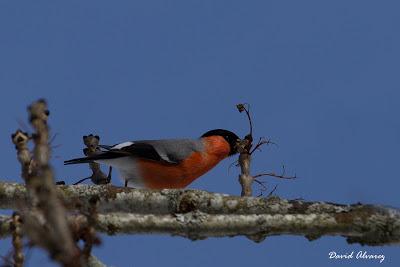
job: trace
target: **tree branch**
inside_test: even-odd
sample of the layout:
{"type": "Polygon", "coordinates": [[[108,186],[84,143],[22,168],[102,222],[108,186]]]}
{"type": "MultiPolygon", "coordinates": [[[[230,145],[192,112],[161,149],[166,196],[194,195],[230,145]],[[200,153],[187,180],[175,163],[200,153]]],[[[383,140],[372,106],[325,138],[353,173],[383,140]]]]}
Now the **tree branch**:
{"type": "Polygon", "coordinates": [[[24,221],[23,225],[24,231],[35,244],[47,249],[53,259],[57,260],[65,266],[81,266],[79,259],[79,251],[73,240],[69,229],[64,207],[58,198],[57,191],[54,182],[53,172],[49,162],[50,155],[48,118],[49,114],[46,101],[42,99],[31,104],[28,108],[29,120],[35,132],[30,136],[18,130],[12,136],[12,140],[17,150],[17,155],[21,164],[22,172],[22,176],[26,183],[29,194],[29,200],[21,211],[21,215],[24,221]],[[34,143],[33,152],[30,154],[27,143],[31,138],[34,143]]]}
{"type": "MultiPolygon", "coordinates": [[[[203,239],[209,237],[218,237],[244,235],[256,241],[262,241],[266,236],[287,234],[292,235],[302,235],[313,241],[323,235],[332,235],[345,237],[349,243],[358,243],[368,245],[400,244],[400,210],[381,206],[357,204],[349,205],[321,202],[308,202],[301,200],[287,200],[276,197],[264,198],[232,196],[196,190],[150,190],[116,187],[109,185],[100,186],[96,185],[80,185],[78,186],[62,186],[58,187],[61,197],[69,210],[85,210],[90,207],[90,203],[94,198],[98,200],[97,209],[99,213],[95,219],[94,226],[98,231],[109,234],[127,234],[148,233],[177,235],[193,239],[203,239]]],[[[16,207],[15,198],[22,206],[26,199],[26,191],[23,185],[8,183],[0,183],[0,208],[7,209],[12,209],[16,207]]],[[[75,216],[69,215],[69,222],[74,232],[87,226],[87,216],[80,215],[75,216]]],[[[0,220],[0,236],[8,235],[10,232],[8,227],[10,218],[2,216],[0,220]]]]}
{"type": "Polygon", "coordinates": [[[24,262],[23,246],[22,241],[22,232],[21,225],[22,221],[20,216],[18,213],[14,213],[11,218],[12,218],[12,222],[10,224],[10,228],[12,232],[12,242],[14,250],[13,253],[14,267],[22,267],[24,262]]]}
{"type": "MultiPolygon", "coordinates": [[[[253,191],[252,186],[253,182],[257,182],[265,188],[264,184],[256,179],[257,178],[263,176],[268,176],[285,179],[293,179],[297,176],[285,176],[283,167],[283,172],[280,176],[274,173],[265,173],[253,176],[251,173],[251,165],[252,155],[256,150],[260,150],[261,146],[268,144],[276,144],[264,138],[260,138],[257,144],[253,147],[253,129],[252,118],[250,114],[250,105],[245,103],[242,104],[237,104],[236,107],[241,114],[244,110],[250,125],[249,133],[242,139],[237,140],[236,144],[236,148],[239,154],[238,165],[240,166],[241,172],[238,179],[241,186],[242,187],[241,196],[245,196],[248,197],[253,195],[253,191]]],[[[277,188],[275,187],[270,194],[277,188]]]]}
{"type": "MultiPolygon", "coordinates": [[[[110,165],[108,175],[102,172],[101,167],[100,169],[100,164],[95,162],[88,163],[90,164],[88,165],[92,172],[92,175],[86,178],[82,179],[75,183],[74,182],[75,185],[80,183],[84,181],[85,180],[89,179],[95,184],[106,184],[110,183],[111,179],[112,168],[110,165]]],[[[93,135],[91,134],[87,136],[83,136],[83,141],[86,147],[82,150],[86,156],[90,156],[96,154],[100,149],[99,145],[100,137],[97,135],[93,135]]]]}

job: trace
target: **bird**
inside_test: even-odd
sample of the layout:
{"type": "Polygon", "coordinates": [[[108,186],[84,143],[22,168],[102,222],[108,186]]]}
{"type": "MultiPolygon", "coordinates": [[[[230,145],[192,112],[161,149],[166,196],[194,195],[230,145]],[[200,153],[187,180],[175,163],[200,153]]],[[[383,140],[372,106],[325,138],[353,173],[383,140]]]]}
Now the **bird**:
{"type": "Polygon", "coordinates": [[[122,179],[125,180],[125,185],[136,188],[159,189],[185,188],[195,180],[212,169],[220,162],[226,158],[238,153],[237,147],[237,143],[240,139],[236,134],[228,130],[222,129],[214,129],[202,134],[200,138],[194,139],[172,139],[128,141],[113,145],[99,145],[103,149],[94,155],[64,161],[64,165],[87,163],[93,162],[108,165],[118,170],[122,179]]]}

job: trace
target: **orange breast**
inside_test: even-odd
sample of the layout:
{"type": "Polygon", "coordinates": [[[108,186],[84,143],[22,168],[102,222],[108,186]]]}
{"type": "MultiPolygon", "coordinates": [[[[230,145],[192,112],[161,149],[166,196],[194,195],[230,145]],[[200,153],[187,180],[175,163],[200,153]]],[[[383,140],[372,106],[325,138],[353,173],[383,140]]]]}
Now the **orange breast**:
{"type": "Polygon", "coordinates": [[[157,189],[170,188],[184,188],[196,179],[207,172],[215,166],[222,160],[228,156],[229,152],[229,144],[221,137],[217,137],[213,136],[204,138],[205,150],[201,152],[194,152],[186,159],[177,164],[162,163],[149,160],[139,160],[138,163],[140,167],[140,172],[144,183],[147,188],[157,189]]]}

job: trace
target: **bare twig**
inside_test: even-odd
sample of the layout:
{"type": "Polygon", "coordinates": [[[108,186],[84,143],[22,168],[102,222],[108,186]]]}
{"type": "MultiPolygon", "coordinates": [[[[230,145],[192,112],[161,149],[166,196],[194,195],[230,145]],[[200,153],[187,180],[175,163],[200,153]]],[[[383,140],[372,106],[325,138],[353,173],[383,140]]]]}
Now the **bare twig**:
{"type": "Polygon", "coordinates": [[[252,119],[250,113],[250,104],[246,103],[241,103],[236,105],[237,108],[240,113],[244,111],[245,111],[246,114],[248,119],[249,125],[249,135],[252,136],[253,134],[253,130],[252,119]]]}
{"type": "Polygon", "coordinates": [[[266,184],[265,186],[265,181],[261,181],[257,179],[254,179],[254,182],[258,183],[261,187],[261,191],[266,191],[267,189],[266,184]]]}
{"type": "Polygon", "coordinates": [[[30,205],[34,207],[28,211],[23,211],[24,222],[24,231],[35,244],[43,247],[48,250],[53,259],[57,260],[65,266],[79,266],[79,252],[73,240],[67,223],[65,210],[58,197],[54,182],[52,170],[49,163],[50,156],[49,137],[49,129],[47,123],[49,113],[45,100],[39,100],[31,105],[28,109],[30,122],[35,132],[32,136],[35,145],[33,151],[33,159],[27,147],[28,140],[27,135],[19,131],[12,135],[13,142],[16,146],[18,158],[22,166],[22,176],[26,182],[29,193],[30,205]],[[41,223],[42,220],[46,221],[46,224],[41,223]]]}
{"type": "Polygon", "coordinates": [[[100,244],[100,240],[96,235],[95,227],[97,218],[97,207],[99,200],[98,198],[94,197],[89,200],[91,206],[89,207],[89,211],[87,215],[86,214],[87,226],[81,232],[81,238],[84,242],[84,246],[82,252],[85,262],[89,262],[90,260],[93,245],[98,245],[100,244]]]}
{"type": "Polygon", "coordinates": [[[12,216],[12,221],[10,226],[12,233],[12,242],[14,251],[13,252],[14,267],[22,267],[23,265],[24,259],[23,248],[22,239],[21,218],[19,214],[15,212],[12,216]]]}
{"type": "Polygon", "coordinates": [[[268,139],[267,139],[263,137],[261,137],[258,142],[255,146],[249,153],[252,154],[257,150],[261,151],[261,146],[270,144],[277,145],[277,144],[268,139]]]}
{"type": "MultiPolygon", "coordinates": [[[[73,184],[75,185],[89,179],[95,184],[107,184],[111,182],[112,167],[109,167],[109,171],[107,175],[101,171],[100,164],[99,164],[95,162],[90,162],[89,166],[92,171],[92,175],[86,178],[84,178],[73,184]]],[[[89,134],[91,135],[83,136],[83,141],[86,146],[87,147],[83,149],[84,155],[89,156],[94,155],[100,151],[99,144],[100,137],[97,135],[89,134]]]]}
{"type": "MultiPolygon", "coordinates": [[[[239,112],[245,111],[249,122],[250,128],[250,134],[246,135],[244,139],[238,141],[236,145],[238,152],[240,153],[238,162],[241,169],[241,173],[239,176],[239,181],[242,187],[241,196],[252,196],[252,186],[253,182],[255,182],[262,186],[261,192],[262,191],[267,188],[266,187],[263,182],[261,182],[255,178],[263,176],[271,176],[279,178],[288,179],[293,179],[297,177],[293,176],[284,176],[285,170],[283,166],[283,174],[279,175],[272,173],[264,173],[253,176],[250,174],[251,158],[252,154],[257,150],[260,150],[261,146],[268,144],[276,144],[265,138],[260,138],[256,145],[252,149],[253,145],[253,128],[252,119],[250,113],[250,104],[239,104],[236,106],[239,112]]],[[[276,188],[275,187],[269,195],[270,195],[274,192],[276,188]]]]}
{"type": "Polygon", "coordinates": [[[263,192],[267,190],[267,186],[266,186],[264,181],[259,181],[261,180],[254,179],[254,183],[255,182],[260,185],[260,193],[256,196],[259,197],[263,196],[263,192]]]}
{"type": "Polygon", "coordinates": [[[251,148],[252,137],[248,135],[249,138],[245,138],[245,139],[240,141],[237,145],[239,153],[240,153],[239,158],[239,165],[241,169],[241,173],[239,176],[239,181],[242,187],[241,196],[252,196],[252,184],[254,180],[254,179],[250,173],[251,154],[249,152],[251,148]]]}
{"type": "Polygon", "coordinates": [[[249,110],[249,104],[239,104],[235,107],[237,107],[238,111],[241,112],[245,111],[249,122],[250,133],[242,140],[241,140],[236,144],[238,152],[240,153],[238,161],[239,165],[241,169],[241,173],[239,176],[239,182],[242,188],[241,196],[252,196],[252,184],[254,180],[250,173],[251,153],[252,144],[253,140],[253,129],[252,122],[249,110]]]}
{"type": "Polygon", "coordinates": [[[287,179],[292,180],[290,179],[295,179],[297,178],[296,175],[292,176],[288,176],[280,175],[272,172],[270,173],[264,173],[255,175],[254,178],[257,178],[263,176],[267,176],[283,179],[287,179]]]}
{"type": "Polygon", "coordinates": [[[267,196],[268,197],[272,196],[273,194],[276,190],[278,186],[279,185],[275,185],[275,186],[267,196]]]}
{"type": "MultiPolygon", "coordinates": [[[[85,181],[91,179],[91,177],[88,177],[81,179],[74,183],[73,184],[73,185],[77,185],[80,184],[85,181]]],[[[57,185],[65,185],[65,181],[56,182],[59,184],[57,185]]]]}
{"type": "Polygon", "coordinates": [[[285,166],[282,166],[282,172],[281,174],[277,174],[272,172],[268,173],[263,173],[255,175],[254,178],[262,177],[263,176],[268,176],[283,179],[287,179],[291,180],[292,179],[296,179],[297,177],[296,175],[292,176],[287,176],[285,175],[286,169],[285,171],[285,166]]]}
{"type": "Polygon", "coordinates": [[[17,157],[21,165],[22,172],[21,175],[25,181],[28,181],[30,176],[31,170],[31,165],[32,161],[31,154],[28,147],[28,143],[30,138],[28,134],[28,133],[18,130],[13,134],[11,135],[12,141],[14,144],[17,151],[17,157]]]}

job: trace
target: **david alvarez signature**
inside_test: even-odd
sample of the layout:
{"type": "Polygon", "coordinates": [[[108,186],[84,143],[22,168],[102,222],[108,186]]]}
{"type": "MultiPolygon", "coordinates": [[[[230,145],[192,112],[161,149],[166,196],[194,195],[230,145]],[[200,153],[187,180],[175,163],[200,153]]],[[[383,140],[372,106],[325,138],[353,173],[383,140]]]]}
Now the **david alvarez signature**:
{"type": "Polygon", "coordinates": [[[328,253],[329,257],[329,259],[340,260],[342,259],[347,260],[355,259],[358,260],[378,260],[380,264],[381,263],[385,260],[385,255],[383,254],[370,254],[366,251],[357,251],[359,252],[352,251],[349,253],[340,254],[335,251],[332,251],[328,253]]]}

